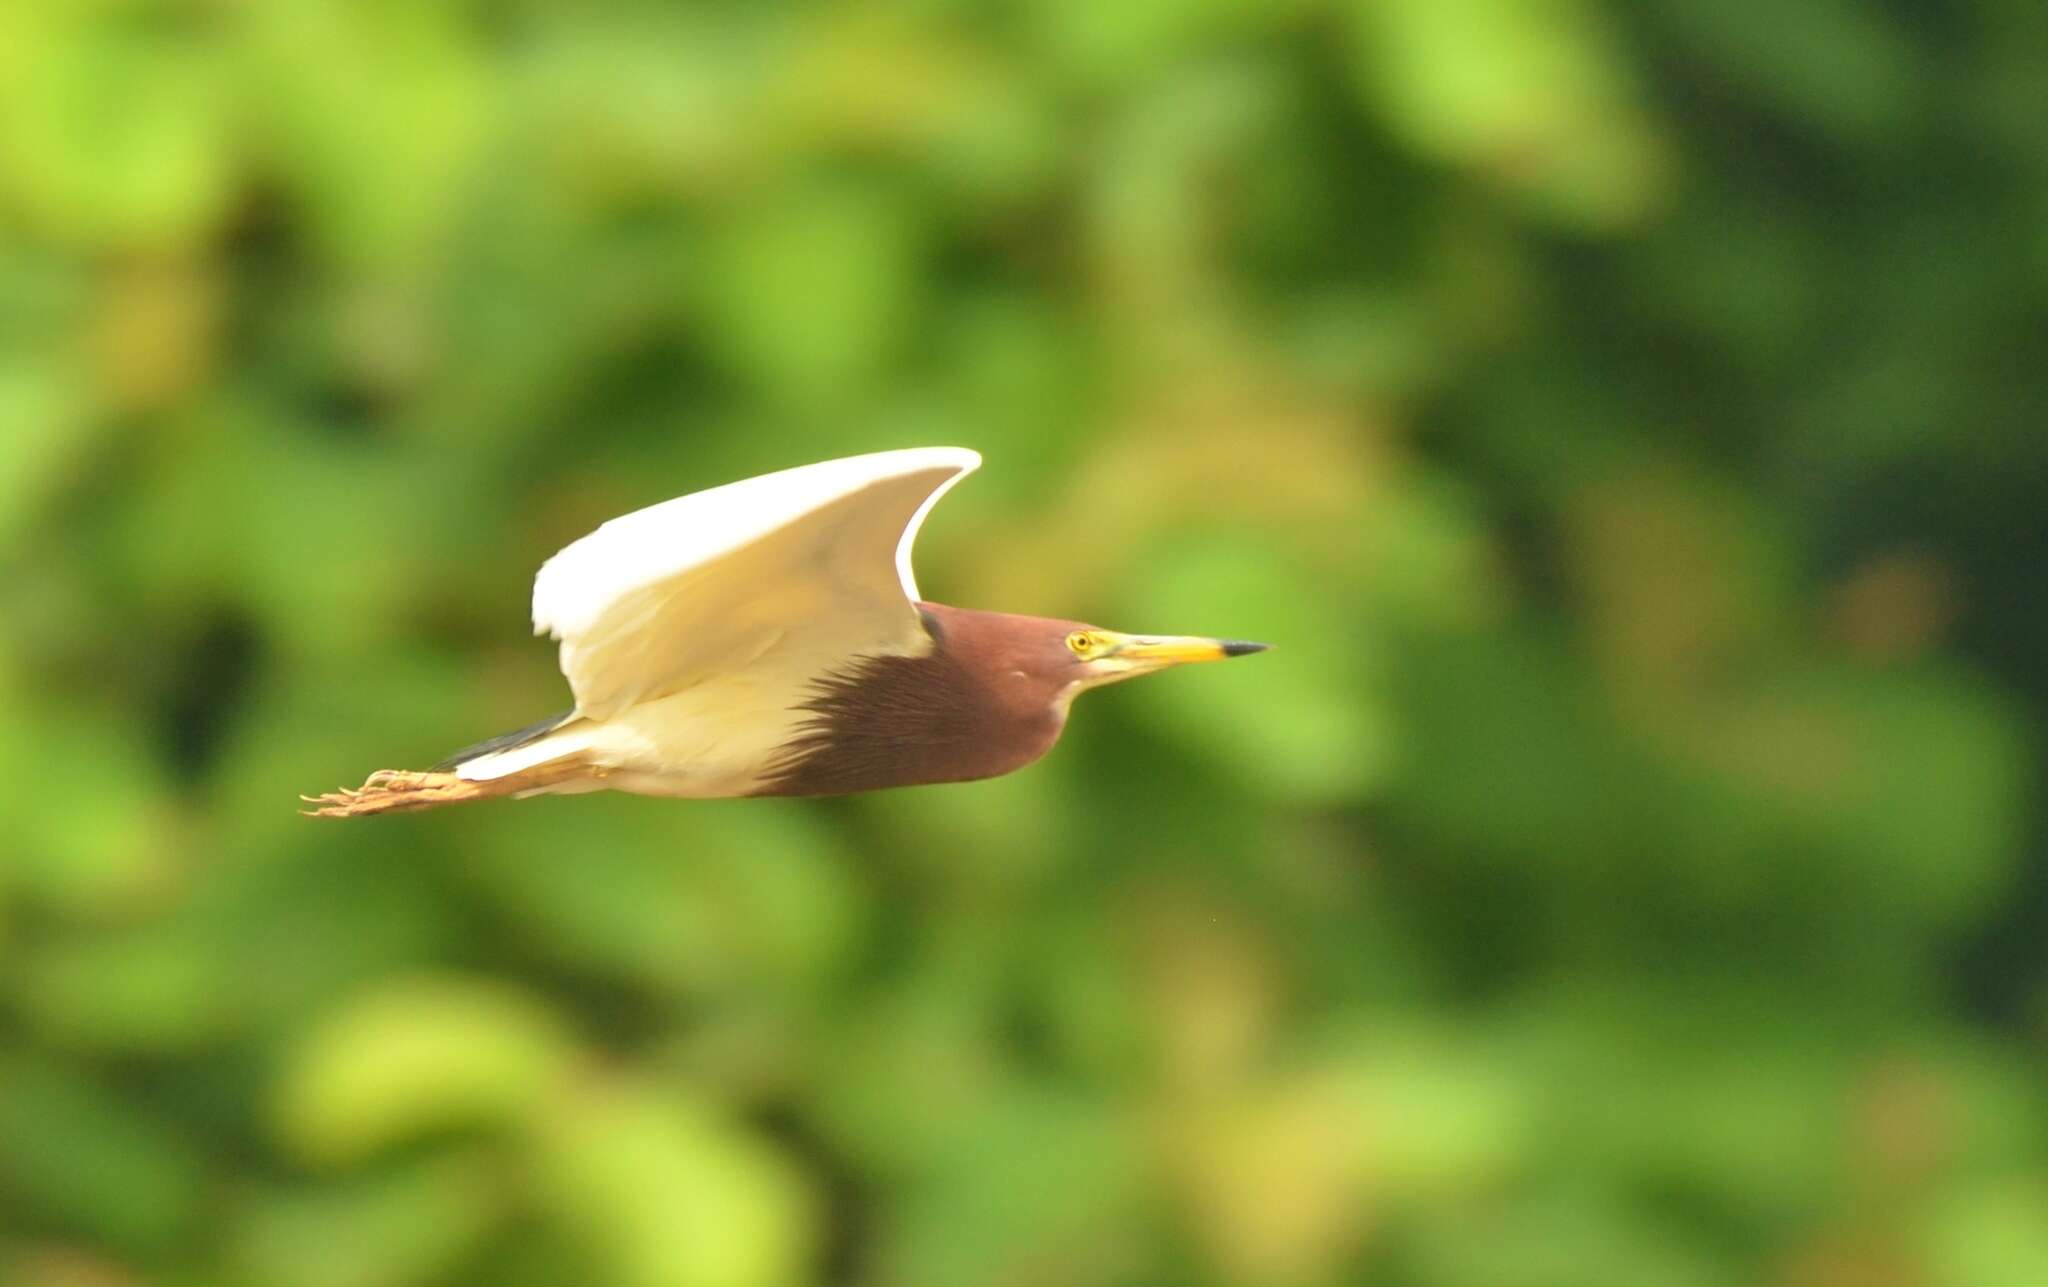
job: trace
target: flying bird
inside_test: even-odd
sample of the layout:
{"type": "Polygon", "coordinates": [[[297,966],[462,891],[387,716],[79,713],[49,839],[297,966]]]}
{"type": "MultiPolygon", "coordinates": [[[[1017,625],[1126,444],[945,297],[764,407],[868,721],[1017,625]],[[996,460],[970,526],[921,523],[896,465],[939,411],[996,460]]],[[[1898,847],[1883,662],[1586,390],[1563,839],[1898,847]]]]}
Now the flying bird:
{"type": "Polygon", "coordinates": [[[559,641],[559,663],[576,703],[567,713],[464,749],[433,770],[374,772],[361,788],[305,798],[318,818],[360,817],[491,798],[615,790],[674,797],[811,796],[980,779],[1011,772],[1040,758],[1061,736],[1073,698],[1083,691],[1179,664],[1258,652],[1267,645],[1211,638],[1122,634],[1079,622],[957,608],[921,600],[909,558],[918,527],[941,496],[980,465],[978,453],[960,448],[922,448],[877,453],[801,466],[687,495],[608,521],[546,561],[533,583],[533,627],[559,641]]]}

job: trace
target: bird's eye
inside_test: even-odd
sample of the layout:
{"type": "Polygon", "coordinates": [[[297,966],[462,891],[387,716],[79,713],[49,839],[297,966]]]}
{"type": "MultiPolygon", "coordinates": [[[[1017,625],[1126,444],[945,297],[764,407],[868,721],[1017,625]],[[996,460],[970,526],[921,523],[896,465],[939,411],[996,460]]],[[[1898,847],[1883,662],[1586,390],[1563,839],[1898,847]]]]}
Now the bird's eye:
{"type": "Polygon", "coordinates": [[[1084,657],[1092,650],[1094,643],[1092,636],[1087,632],[1074,632],[1068,636],[1066,642],[1068,647],[1078,656],[1084,657]]]}

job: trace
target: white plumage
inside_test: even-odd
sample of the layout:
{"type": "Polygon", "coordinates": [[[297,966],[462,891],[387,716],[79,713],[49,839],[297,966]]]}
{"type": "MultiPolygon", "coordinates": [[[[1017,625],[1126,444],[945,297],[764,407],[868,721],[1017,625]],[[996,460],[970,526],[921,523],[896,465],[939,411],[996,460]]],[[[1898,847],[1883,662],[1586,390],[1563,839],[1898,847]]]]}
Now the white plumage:
{"type": "Polygon", "coordinates": [[[910,550],[926,513],[948,489],[980,465],[978,453],[960,448],[924,448],[871,454],[802,466],[688,495],[611,520],[550,558],[535,577],[534,628],[559,640],[559,663],[575,697],[575,711],[559,728],[534,742],[460,762],[455,772],[471,782],[495,779],[573,754],[605,771],[605,780],[555,787],[573,790],[609,785],[661,795],[741,794],[771,751],[793,735],[807,690],[832,666],[859,655],[918,655],[932,646],[918,619],[910,550]]]}

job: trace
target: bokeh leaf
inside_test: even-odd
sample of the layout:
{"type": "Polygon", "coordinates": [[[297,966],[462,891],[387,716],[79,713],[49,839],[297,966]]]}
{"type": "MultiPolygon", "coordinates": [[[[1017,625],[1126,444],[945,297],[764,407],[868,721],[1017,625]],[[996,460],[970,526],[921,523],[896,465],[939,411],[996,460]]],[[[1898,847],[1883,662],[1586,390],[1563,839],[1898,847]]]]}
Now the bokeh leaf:
{"type": "Polygon", "coordinates": [[[488,1160],[457,1155],[404,1164],[399,1167],[312,1188],[264,1192],[250,1200],[233,1257],[249,1281],[288,1287],[369,1287],[438,1281],[481,1243],[503,1211],[506,1196],[488,1160]]]}
{"type": "Polygon", "coordinates": [[[139,1255],[164,1255],[190,1231],[199,1216],[205,1170],[192,1146],[109,1087],[75,1069],[26,1055],[0,1055],[0,1186],[20,1208],[74,1234],[139,1255]]]}
{"type": "Polygon", "coordinates": [[[272,1111],[278,1137],[296,1156],[314,1165],[347,1164],[424,1133],[467,1128],[510,1128],[531,1121],[564,1089],[576,1049],[543,1004],[501,985],[477,981],[419,978],[392,983],[352,1001],[299,1038],[278,1074],[272,1111]]]}
{"type": "Polygon", "coordinates": [[[785,1159],[771,1147],[692,1096],[627,1085],[584,1084],[537,1125],[537,1184],[548,1211],[590,1242],[612,1279],[628,1287],[762,1287],[799,1280],[812,1260],[815,1235],[812,1199],[785,1159]]]}

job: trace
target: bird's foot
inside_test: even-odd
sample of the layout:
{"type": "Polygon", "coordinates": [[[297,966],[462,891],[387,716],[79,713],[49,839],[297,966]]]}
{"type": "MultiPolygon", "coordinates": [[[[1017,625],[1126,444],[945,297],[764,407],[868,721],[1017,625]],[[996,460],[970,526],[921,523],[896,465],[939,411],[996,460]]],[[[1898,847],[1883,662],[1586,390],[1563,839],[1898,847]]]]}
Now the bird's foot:
{"type": "Polygon", "coordinates": [[[317,796],[300,796],[303,801],[316,807],[301,811],[306,817],[341,818],[414,811],[478,799],[494,793],[485,784],[469,781],[451,773],[382,770],[372,774],[359,789],[343,788],[317,796]]]}

